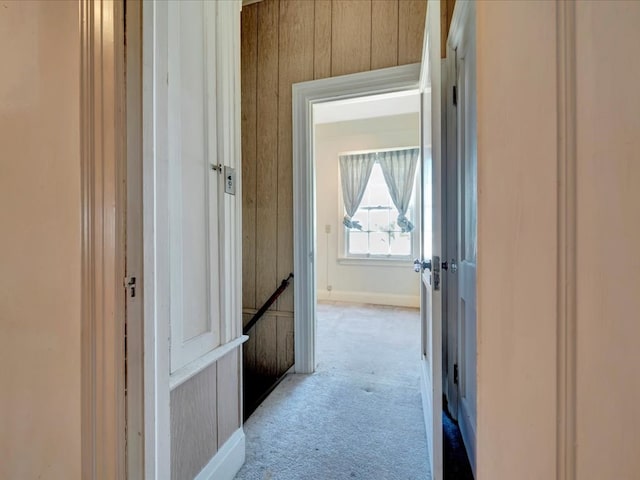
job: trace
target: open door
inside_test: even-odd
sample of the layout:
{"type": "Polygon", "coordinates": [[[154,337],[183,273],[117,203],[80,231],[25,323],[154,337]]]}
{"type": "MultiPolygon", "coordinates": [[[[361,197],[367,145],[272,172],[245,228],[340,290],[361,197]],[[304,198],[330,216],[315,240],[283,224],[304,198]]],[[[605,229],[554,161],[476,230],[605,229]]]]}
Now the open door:
{"type": "Polygon", "coordinates": [[[428,1],[427,17],[420,86],[422,94],[421,146],[422,158],[422,218],[421,227],[420,256],[415,265],[421,276],[422,391],[429,460],[433,480],[443,480],[442,383],[442,277],[441,273],[442,243],[442,235],[441,138],[440,35],[440,1],[428,1]]]}

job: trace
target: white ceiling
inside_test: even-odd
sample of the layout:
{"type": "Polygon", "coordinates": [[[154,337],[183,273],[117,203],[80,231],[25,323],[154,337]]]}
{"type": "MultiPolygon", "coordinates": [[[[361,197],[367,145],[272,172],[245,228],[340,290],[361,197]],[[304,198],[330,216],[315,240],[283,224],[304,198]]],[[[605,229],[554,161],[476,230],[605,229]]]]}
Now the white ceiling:
{"type": "Polygon", "coordinates": [[[419,112],[420,106],[420,96],[418,90],[413,90],[386,94],[320,103],[313,105],[313,116],[314,124],[322,124],[388,116],[419,112]]]}

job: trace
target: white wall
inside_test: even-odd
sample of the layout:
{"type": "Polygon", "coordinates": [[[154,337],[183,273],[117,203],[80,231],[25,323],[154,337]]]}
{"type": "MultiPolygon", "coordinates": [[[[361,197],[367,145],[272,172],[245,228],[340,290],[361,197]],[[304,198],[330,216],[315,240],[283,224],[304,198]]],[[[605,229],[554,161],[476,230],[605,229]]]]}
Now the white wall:
{"type": "Polygon", "coordinates": [[[81,244],[79,103],[80,53],[79,7],[77,2],[2,2],[0,9],[0,57],[3,63],[0,80],[0,477],[4,479],[79,479],[81,463],[80,438],[80,328],[81,244]]]}
{"type": "Polygon", "coordinates": [[[338,235],[344,235],[342,208],[339,204],[338,154],[343,152],[419,145],[419,117],[417,113],[316,125],[315,134],[317,233],[317,257],[316,270],[319,299],[387,304],[418,307],[419,303],[419,276],[413,272],[411,261],[403,262],[388,266],[364,265],[348,265],[339,263],[339,244],[338,235]],[[330,224],[331,233],[327,234],[324,229],[330,224]],[[332,286],[331,291],[327,291],[327,285],[332,286]]]}

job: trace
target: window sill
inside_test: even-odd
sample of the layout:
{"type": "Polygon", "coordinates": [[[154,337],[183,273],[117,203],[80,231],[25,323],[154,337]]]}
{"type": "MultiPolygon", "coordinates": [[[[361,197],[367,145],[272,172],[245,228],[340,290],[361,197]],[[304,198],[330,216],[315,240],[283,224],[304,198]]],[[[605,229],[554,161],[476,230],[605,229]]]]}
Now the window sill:
{"type": "Polygon", "coordinates": [[[388,267],[399,267],[404,268],[413,266],[413,261],[408,258],[400,258],[402,259],[395,258],[373,257],[341,257],[337,259],[338,264],[343,265],[357,266],[388,267]]]}

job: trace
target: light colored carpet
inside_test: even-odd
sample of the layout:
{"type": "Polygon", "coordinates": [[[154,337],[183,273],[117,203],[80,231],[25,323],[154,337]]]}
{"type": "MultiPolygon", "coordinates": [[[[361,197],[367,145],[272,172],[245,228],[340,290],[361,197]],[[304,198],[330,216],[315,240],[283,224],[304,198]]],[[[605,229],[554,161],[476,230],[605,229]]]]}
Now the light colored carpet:
{"type": "Polygon", "coordinates": [[[318,309],[317,342],[317,372],[312,375],[289,375],[245,423],[247,446],[246,463],[237,476],[236,480],[329,480],[352,479],[381,480],[415,480],[429,479],[425,431],[419,387],[419,319],[417,310],[349,304],[319,304],[318,309]]]}

